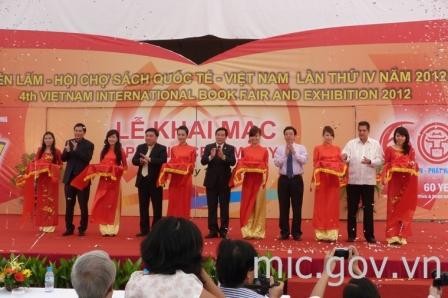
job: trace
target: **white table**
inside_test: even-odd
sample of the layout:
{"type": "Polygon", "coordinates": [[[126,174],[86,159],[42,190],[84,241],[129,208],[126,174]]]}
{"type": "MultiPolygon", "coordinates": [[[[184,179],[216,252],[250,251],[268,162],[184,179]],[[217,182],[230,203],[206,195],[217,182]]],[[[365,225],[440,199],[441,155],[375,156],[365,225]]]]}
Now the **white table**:
{"type": "MultiPolygon", "coordinates": [[[[4,288],[0,288],[0,297],[15,297],[38,298],[51,298],[49,297],[60,298],[62,297],[67,298],[78,298],[78,297],[74,289],[61,289],[57,288],[52,292],[45,292],[44,288],[29,288],[25,289],[25,292],[20,294],[6,291],[4,288]]],[[[120,290],[114,290],[113,294],[113,298],[124,298],[124,291],[120,290]]]]}

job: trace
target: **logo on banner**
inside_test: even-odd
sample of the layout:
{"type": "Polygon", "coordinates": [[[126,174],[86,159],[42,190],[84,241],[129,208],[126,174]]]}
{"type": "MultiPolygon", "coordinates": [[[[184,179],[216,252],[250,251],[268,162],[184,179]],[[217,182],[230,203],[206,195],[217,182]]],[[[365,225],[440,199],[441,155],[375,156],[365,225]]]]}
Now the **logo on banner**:
{"type": "MultiPolygon", "coordinates": [[[[426,161],[432,164],[441,164],[448,161],[448,125],[439,122],[436,122],[425,125],[418,133],[417,146],[420,154],[426,161]]],[[[380,138],[380,143],[384,151],[389,145],[393,144],[394,137],[393,133],[397,127],[409,125],[413,125],[415,122],[405,121],[400,121],[391,124],[385,128],[380,138]]],[[[412,134],[410,130],[411,137],[412,139],[412,134]]]]}
{"type": "Polygon", "coordinates": [[[444,163],[448,161],[448,125],[437,122],[435,122],[425,126],[419,134],[418,141],[418,147],[421,154],[424,159],[431,163],[438,164],[444,163]]]}

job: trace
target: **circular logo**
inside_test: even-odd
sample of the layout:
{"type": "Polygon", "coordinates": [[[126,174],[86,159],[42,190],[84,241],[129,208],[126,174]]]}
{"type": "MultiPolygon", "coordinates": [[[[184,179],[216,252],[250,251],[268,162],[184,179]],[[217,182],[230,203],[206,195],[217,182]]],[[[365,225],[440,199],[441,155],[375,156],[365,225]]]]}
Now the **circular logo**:
{"type": "Polygon", "coordinates": [[[425,126],[421,131],[418,138],[418,147],[420,152],[425,160],[432,163],[439,164],[444,163],[448,161],[448,127],[446,124],[435,122],[425,126]]]}

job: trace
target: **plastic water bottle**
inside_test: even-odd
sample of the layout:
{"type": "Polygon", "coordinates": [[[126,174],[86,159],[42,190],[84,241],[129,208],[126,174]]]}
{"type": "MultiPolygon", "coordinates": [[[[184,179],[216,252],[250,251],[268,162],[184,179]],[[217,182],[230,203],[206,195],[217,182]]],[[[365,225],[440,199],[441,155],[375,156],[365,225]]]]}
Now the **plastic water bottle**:
{"type": "Polygon", "coordinates": [[[52,266],[48,266],[47,269],[47,271],[45,275],[45,291],[48,292],[52,292],[54,289],[54,274],[52,268],[52,266]]]}

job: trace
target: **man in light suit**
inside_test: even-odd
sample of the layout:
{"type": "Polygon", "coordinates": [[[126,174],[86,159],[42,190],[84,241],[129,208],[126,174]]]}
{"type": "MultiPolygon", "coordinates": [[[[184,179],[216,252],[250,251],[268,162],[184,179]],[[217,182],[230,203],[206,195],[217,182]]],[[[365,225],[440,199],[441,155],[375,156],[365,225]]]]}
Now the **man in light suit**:
{"type": "Polygon", "coordinates": [[[157,180],[163,163],[166,163],[167,159],[167,150],[165,146],[157,143],[157,139],[160,133],[154,128],[148,128],[145,132],[145,143],[137,146],[136,151],[132,159],[132,163],[138,167],[136,182],[135,186],[138,188],[140,224],[140,232],[136,236],[140,237],[145,236],[149,233],[150,229],[149,218],[149,207],[150,201],[152,202],[153,214],[153,218],[152,225],[154,225],[162,216],[163,187],[157,187],[157,180]]]}
{"type": "Polygon", "coordinates": [[[215,132],[215,136],[216,142],[211,144],[206,145],[201,161],[201,165],[207,165],[207,168],[204,181],[204,185],[206,188],[206,192],[208,208],[208,223],[209,233],[205,238],[216,238],[220,236],[225,239],[227,236],[229,221],[229,212],[230,194],[229,181],[231,174],[231,166],[234,166],[236,162],[235,155],[235,147],[226,143],[228,132],[226,128],[220,127],[215,132]],[[218,202],[220,209],[221,226],[218,228],[217,215],[218,202]]]}

